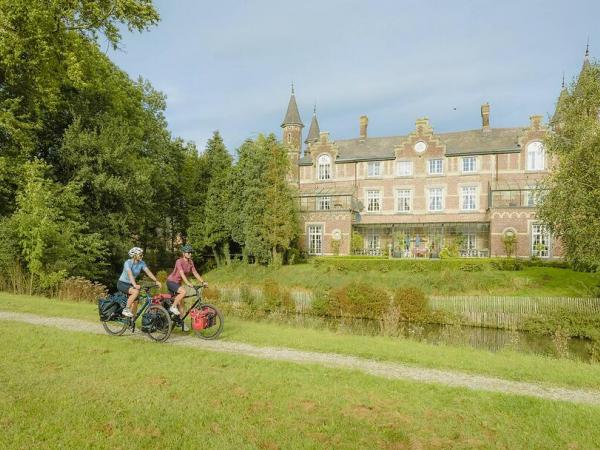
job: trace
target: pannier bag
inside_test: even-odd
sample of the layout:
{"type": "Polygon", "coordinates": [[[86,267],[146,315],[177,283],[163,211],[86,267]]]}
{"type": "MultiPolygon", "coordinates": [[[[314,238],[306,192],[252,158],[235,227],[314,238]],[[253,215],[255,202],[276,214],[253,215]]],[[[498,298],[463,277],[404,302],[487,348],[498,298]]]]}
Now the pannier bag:
{"type": "Polygon", "coordinates": [[[192,328],[197,331],[205,329],[210,327],[214,325],[215,319],[215,314],[213,310],[209,308],[205,308],[201,310],[194,308],[190,313],[192,324],[192,328]]]}
{"type": "Polygon", "coordinates": [[[126,305],[127,301],[125,294],[119,292],[115,294],[110,295],[106,298],[99,298],[98,303],[99,316],[101,321],[108,321],[112,319],[121,315],[122,311],[126,305]]]}
{"type": "Polygon", "coordinates": [[[173,298],[171,294],[158,294],[152,297],[152,304],[158,304],[162,306],[166,309],[168,310],[170,307],[172,303],[172,298],[173,298]]]}
{"type": "Polygon", "coordinates": [[[147,311],[142,317],[142,325],[141,330],[146,333],[150,332],[154,332],[158,330],[163,330],[168,326],[165,322],[164,317],[157,311],[147,311]]]}

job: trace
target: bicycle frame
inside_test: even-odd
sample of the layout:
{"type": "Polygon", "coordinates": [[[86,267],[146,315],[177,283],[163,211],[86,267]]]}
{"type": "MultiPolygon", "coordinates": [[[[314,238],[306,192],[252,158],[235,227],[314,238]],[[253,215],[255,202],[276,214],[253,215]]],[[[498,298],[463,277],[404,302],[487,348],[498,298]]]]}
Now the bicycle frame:
{"type": "Polygon", "coordinates": [[[142,316],[142,315],[146,310],[151,305],[152,299],[149,293],[151,287],[146,287],[142,288],[146,293],[140,295],[136,301],[139,301],[143,295],[144,301],[140,305],[140,306],[134,317],[128,317],[122,316],[121,321],[128,324],[132,331],[135,332],[136,322],[138,318],[142,316]]]}
{"type": "MultiPolygon", "coordinates": [[[[186,319],[192,309],[202,304],[202,299],[201,290],[197,288],[195,294],[191,295],[187,295],[183,297],[183,299],[196,297],[196,301],[190,306],[182,317],[179,317],[179,320],[182,322],[186,319]]],[[[173,298],[175,297],[174,295],[173,298]]]]}

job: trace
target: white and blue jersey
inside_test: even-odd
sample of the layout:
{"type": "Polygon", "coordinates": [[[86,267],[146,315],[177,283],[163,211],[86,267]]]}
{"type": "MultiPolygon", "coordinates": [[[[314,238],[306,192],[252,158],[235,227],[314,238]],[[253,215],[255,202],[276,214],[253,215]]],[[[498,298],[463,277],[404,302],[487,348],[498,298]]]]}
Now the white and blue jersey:
{"type": "Polygon", "coordinates": [[[132,258],[125,261],[122,273],[119,279],[119,281],[130,284],[131,282],[127,273],[128,268],[132,273],[135,280],[144,268],[146,268],[146,265],[144,261],[134,262],[132,258]]]}

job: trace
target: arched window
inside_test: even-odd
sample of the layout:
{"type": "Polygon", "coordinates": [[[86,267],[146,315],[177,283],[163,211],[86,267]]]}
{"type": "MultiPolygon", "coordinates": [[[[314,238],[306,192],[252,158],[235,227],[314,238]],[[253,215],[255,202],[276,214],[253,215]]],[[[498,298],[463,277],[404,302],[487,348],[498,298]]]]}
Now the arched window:
{"type": "Polygon", "coordinates": [[[534,141],[527,145],[527,170],[545,170],[545,151],[544,147],[542,143],[538,141],[534,141]]]}
{"type": "Polygon", "coordinates": [[[318,157],[317,164],[317,174],[319,180],[327,180],[331,179],[331,158],[327,155],[322,155],[318,157]]]}

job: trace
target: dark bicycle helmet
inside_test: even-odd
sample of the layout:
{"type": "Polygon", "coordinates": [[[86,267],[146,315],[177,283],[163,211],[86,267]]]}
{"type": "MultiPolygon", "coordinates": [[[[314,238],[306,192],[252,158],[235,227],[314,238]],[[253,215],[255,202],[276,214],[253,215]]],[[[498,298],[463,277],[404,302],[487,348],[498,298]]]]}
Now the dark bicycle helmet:
{"type": "Polygon", "coordinates": [[[186,244],[181,247],[181,252],[184,253],[192,253],[193,251],[192,245],[186,244]]]}

